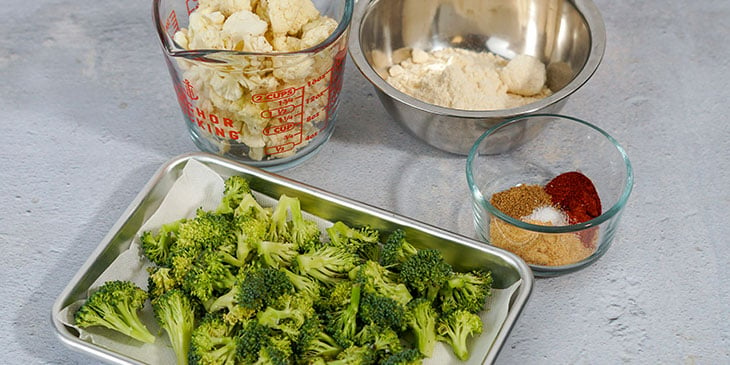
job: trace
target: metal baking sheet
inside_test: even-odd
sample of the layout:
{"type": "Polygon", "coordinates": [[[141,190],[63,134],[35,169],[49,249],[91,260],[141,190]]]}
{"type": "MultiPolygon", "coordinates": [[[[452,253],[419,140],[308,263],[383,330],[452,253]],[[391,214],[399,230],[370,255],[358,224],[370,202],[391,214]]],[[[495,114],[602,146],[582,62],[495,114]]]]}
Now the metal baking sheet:
{"type": "Polygon", "coordinates": [[[59,338],[68,347],[109,363],[126,364],[140,364],[135,360],[80,339],[76,330],[64,324],[60,317],[62,309],[74,302],[86,297],[88,289],[115,258],[127,249],[142,225],[157,209],[187,163],[194,159],[220,174],[224,178],[233,175],[242,175],[249,179],[253,190],[276,199],[282,194],[299,197],[303,210],[330,221],[340,220],[351,225],[369,225],[384,232],[390,232],[397,228],[404,229],[410,241],[422,248],[436,248],[442,251],[445,258],[458,270],[467,270],[484,266],[492,271],[495,288],[506,288],[521,280],[520,284],[511,299],[506,319],[491,348],[484,354],[482,363],[489,364],[495,360],[530,295],[533,284],[533,274],[523,261],[511,253],[412,219],[273,174],[260,169],[244,165],[206,153],[191,153],[176,157],[163,165],[144,187],[56,300],[52,309],[51,318],[59,338]]]}

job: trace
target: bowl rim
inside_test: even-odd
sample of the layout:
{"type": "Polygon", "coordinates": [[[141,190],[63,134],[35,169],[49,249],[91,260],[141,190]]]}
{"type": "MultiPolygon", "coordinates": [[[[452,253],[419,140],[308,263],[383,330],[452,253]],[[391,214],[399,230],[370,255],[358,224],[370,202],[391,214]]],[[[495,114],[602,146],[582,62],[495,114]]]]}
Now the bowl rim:
{"type": "Polygon", "coordinates": [[[536,112],[563,100],[576,91],[585,84],[596,71],[604,56],[606,44],[606,33],[605,24],[599,10],[591,0],[574,0],[570,2],[586,22],[590,37],[590,49],[587,60],[581,69],[571,81],[556,92],[546,97],[523,106],[508,109],[490,110],[467,110],[444,107],[424,102],[405,93],[392,86],[376,72],[365,57],[360,40],[361,29],[365,18],[376,4],[383,0],[357,0],[353,16],[348,50],[356,66],[365,78],[369,80],[371,84],[385,94],[409,106],[426,112],[453,117],[473,119],[494,118],[503,119],[518,115],[524,115],[536,112]]]}
{"type": "Polygon", "coordinates": [[[470,150],[466,160],[466,175],[467,183],[475,203],[486,209],[491,214],[510,224],[520,228],[541,233],[571,233],[598,226],[604,222],[621,213],[633,189],[634,177],[632,165],[625,150],[618,141],[602,129],[586,121],[568,115],[545,113],[539,113],[511,118],[496,125],[484,132],[475,142],[470,150]],[[624,163],[626,174],[622,193],[617,201],[607,210],[597,217],[582,223],[560,226],[548,226],[531,224],[512,217],[504,213],[492,205],[483,195],[475,182],[471,166],[474,160],[479,154],[479,146],[484,139],[504,126],[518,122],[525,119],[539,117],[556,118],[581,124],[596,131],[610,141],[619,153],[624,163]]]}

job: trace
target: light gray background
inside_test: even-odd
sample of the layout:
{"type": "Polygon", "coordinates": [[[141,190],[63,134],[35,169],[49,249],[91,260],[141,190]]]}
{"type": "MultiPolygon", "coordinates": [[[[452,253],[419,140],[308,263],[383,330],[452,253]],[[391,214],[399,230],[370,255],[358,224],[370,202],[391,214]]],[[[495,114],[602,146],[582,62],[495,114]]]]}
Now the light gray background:
{"type": "MultiPolygon", "coordinates": [[[[532,295],[498,359],[498,364],[614,363],[730,364],[729,216],[730,202],[729,37],[730,1],[601,1],[596,2],[606,20],[607,46],[604,62],[589,83],[571,98],[563,113],[593,121],[616,137],[627,150],[635,168],[636,184],[612,248],[598,263],[580,272],[559,278],[537,280],[532,295]]],[[[68,350],[57,340],[49,321],[51,304],[161,163],[195,148],[187,136],[152,24],[150,1],[3,0],[0,10],[0,194],[0,309],[0,357],[5,364],[86,364],[92,359],[68,350]]],[[[281,175],[469,236],[473,235],[464,170],[465,158],[434,150],[409,136],[387,116],[368,83],[349,60],[336,133],[316,157],[281,175]]]]}

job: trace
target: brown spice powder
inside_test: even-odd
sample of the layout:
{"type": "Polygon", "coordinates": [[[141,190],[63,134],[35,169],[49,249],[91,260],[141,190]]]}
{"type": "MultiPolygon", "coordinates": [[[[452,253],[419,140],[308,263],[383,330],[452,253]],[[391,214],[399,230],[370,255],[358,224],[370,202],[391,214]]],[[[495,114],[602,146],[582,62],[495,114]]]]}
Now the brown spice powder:
{"type": "MultiPolygon", "coordinates": [[[[493,216],[490,220],[490,242],[494,245],[512,252],[519,256],[529,264],[549,266],[557,266],[571,264],[582,260],[591,255],[596,249],[597,234],[593,235],[591,244],[587,248],[578,233],[561,233],[557,234],[533,232],[513,226],[493,216]]],[[[547,222],[532,221],[526,222],[539,225],[551,225],[547,222]]]]}
{"type": "Polygon", "coordinates": [[[530,185],[522,184],[492,195],[490,202],[494,207],[506,214],[516,219],[530,215],[536,207],[548,206],[552,204],[551,196],[547,194],[542,186],[538,185],[530,185]]]}

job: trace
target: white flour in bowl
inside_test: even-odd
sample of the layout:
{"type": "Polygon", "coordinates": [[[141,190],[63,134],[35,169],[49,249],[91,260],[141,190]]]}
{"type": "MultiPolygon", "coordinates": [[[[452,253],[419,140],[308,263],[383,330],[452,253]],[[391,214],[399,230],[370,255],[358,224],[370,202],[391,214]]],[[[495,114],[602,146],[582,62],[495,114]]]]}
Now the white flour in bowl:
{"type": "Polygon", "coordinates": [[[546,68],[537,58],[527,55],[519,55],[509,61],[492,53],[480,52],[454,48],[448,48],[429,52],[418,49],[413,49],[409,58],[389,68],[387,80],[392,86],[409,95],[425,102],[445,107],[467,110],[492,110],[514,108],[534,102],[551,94],[550,89],[545,86],[546,78],[546,68]]]}

